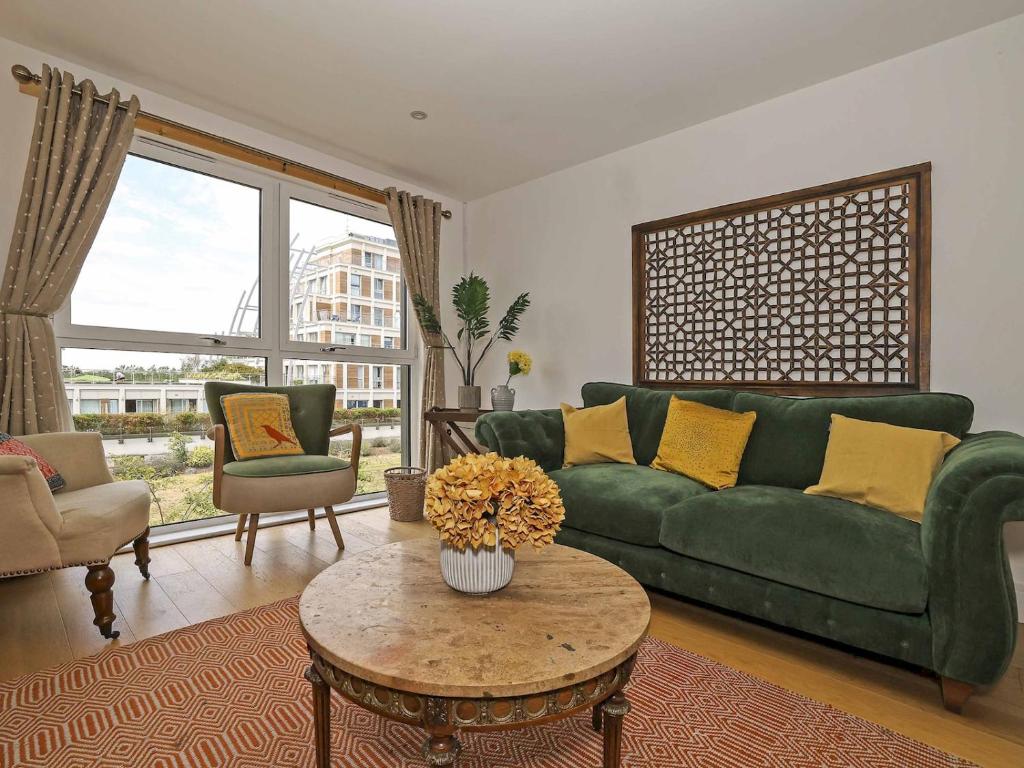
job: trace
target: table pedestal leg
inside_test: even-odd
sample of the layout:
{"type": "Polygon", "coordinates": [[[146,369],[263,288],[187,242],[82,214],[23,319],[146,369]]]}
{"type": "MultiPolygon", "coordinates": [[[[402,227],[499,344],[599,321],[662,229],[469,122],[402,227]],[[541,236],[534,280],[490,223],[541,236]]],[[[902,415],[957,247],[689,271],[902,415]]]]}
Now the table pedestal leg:
{"type": "Polygon", "coordinates": [[[330,696],[331,688],[322,678],[314,666],[310,664],[305,673],[305,677],[311,683],[314,720],[315,764],[316,768],[330,768],[331,749],[330,742],[330,696]]]}
{"type": "Polygon", "coordinates": [[[621,768],[621,756],[622,726],[624,717],[630,710],[630,705],[620,689],[605,701],[602,707],[604,716],[603,743],[603,768],[621,768]]]}
{"type": "Polygon", "coordinates": [[[592,709],[592,726],[595,731],[601,731],[602,727],[602,704],[596,704],[592,709]]]}
{"type": "Polygon", "coordinates": [[[422,750],[424,757],[431,768],[439,766],[447,767],[455,765],[461,746],[459,742],[453,733],[431,733],[424,743],[422,750]]]}

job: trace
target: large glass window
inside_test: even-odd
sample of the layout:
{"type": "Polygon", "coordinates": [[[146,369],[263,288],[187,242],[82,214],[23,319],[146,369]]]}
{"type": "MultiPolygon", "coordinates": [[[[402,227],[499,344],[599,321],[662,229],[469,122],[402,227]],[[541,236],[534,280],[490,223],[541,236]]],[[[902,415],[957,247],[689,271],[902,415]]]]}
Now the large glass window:
{"type": "MultiPolygon", "coordinates": [[[[384,208],[361,204],[326,191],[290,183],[253,168],[145,138],[136,138],[93,248],[67,306],[54,318],[67,384],[67,396],[78,429],[99,431],[114,476],[146,478],[154,488],[153,524],[188,523],[215,515],[210,494],[212,446],[204,435],[209,422],[202,384],[211,379],[275,385],[333,384],[337,388],[336,421],[357,420],[365,430],[358,494],[382,492],[384,468],[409,463],[410,425],[408,413],[401,409],[403,369],[417,364],[414,352],[406,347],[403,323],[405,296],[395,236],[384,208]]],[[[331,450],[345,452],[344,438],[331,450]]]]}

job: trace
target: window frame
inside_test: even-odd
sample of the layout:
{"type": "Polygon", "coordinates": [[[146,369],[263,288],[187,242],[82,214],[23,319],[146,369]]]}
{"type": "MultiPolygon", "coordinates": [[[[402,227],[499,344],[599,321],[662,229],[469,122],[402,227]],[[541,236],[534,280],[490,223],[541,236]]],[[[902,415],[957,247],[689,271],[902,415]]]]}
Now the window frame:
{"type": "MultiPolygon", "coordinates": [[[[53,318],[58,351],[64,347],[185,354],[237,356],[263,358],[265,369],[265,380],[268,386],[280,386],[284,379],[284,360],[291,359],[322,363],[352,363],[392,365],[404,368],[398,389],[402,404],[411,402],[410,382],[421,364],[419,335],[409,332],[406,309],[409,303],[405,280],[399,276],[402,349],[290,340],[289,241],[289,201],[294,199],[391,226],[386,206],[357,201],[318,187],[304,185],[282,175],[256,168],[235,160],[210,155],[166,141],[135,136],[129,150],[132,155],[260,189],[259,336],[205,336],[200,334],[72,324],[70,297],[53,318]]],[[[412,445],[416,444],[422,424],[408,407],[404,409],[401,423],[402,463],[409,465],[412,445]]],[[[223,516],[184,521],[160,526],[161,535],[224,525],[223,516]]],[[[385,498],[384,491],[359,495],[341,508],[367,508],[367,503],[385,498]]],[[[283,512],[261,521],[261,526],[290,518],[295,513],[283,512]]]]}

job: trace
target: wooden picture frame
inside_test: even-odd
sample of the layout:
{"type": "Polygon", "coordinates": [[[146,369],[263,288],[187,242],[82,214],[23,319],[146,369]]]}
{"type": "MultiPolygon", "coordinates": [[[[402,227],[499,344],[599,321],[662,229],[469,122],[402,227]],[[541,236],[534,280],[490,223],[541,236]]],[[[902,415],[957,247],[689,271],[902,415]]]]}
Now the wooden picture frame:
{"type": "Polygon", "coordinates": [[[931,163],[925,163],[634,225],[632,229],[633,381],[638,386],[671,389],[728,387],[779,394],[804,395],[849,395],[928,391],[930,377],[931,163]]]}

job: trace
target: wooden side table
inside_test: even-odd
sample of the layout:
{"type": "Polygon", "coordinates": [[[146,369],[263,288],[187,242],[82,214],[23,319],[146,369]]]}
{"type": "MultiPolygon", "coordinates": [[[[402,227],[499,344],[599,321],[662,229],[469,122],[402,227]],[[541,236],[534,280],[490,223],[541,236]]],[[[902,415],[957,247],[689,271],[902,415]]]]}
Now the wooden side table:
{"type": "Polygon", "coordinates": [[[436,407],[424,412],[424,423],[436,431],[441,440],[442,444],[459,456],[479,452],[475,444],[459,424],[474,424],[481,415],[491,413],[491,410],[483,410],[465,411],[458,409],[436,407]]]}

